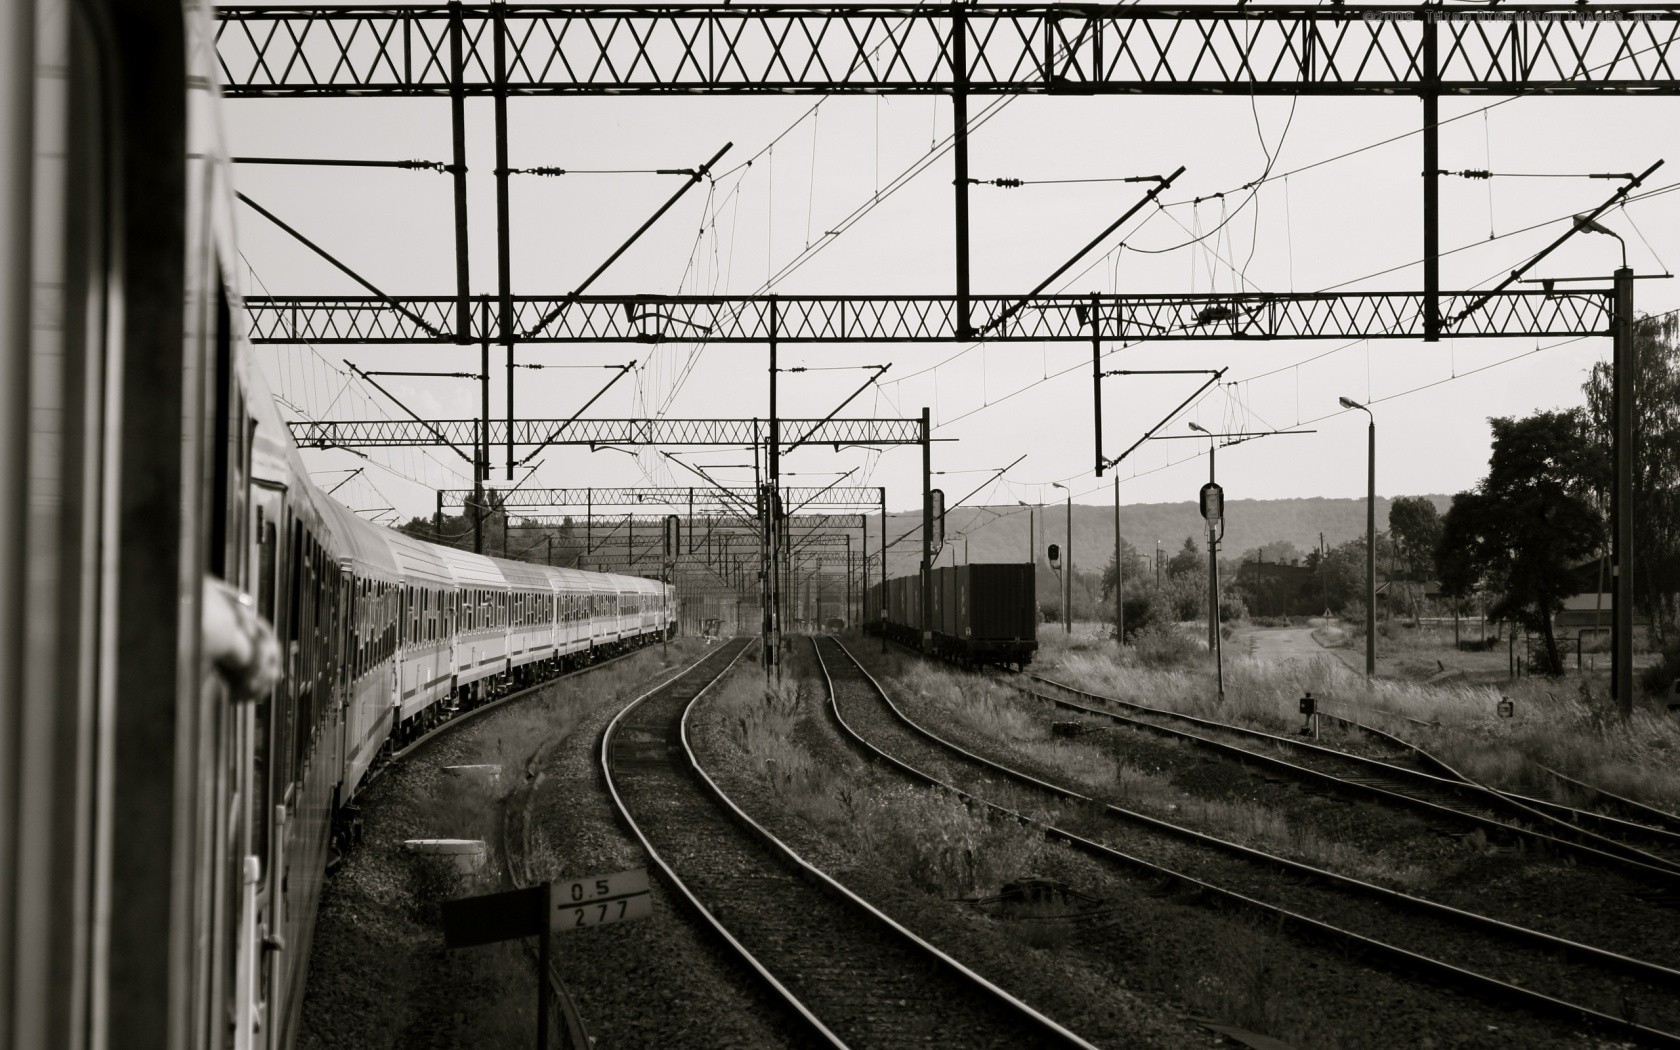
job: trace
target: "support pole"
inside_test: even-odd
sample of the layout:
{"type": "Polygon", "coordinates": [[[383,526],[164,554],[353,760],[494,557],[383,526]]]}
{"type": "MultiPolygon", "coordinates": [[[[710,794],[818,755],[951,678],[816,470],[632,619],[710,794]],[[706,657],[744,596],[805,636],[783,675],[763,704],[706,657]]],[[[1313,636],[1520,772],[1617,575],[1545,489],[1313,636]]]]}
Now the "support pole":
{"type": "Polygon", "coordinates": [[[1074,569],[1071,500],[1071,491],[1068,491],[1066,502],[1066,550],[1064,554],[1063,603],[1065,634],[1071,636],[1071,612],[1072,584],[1074,569]]]}
{"type": "MultiPolygon", "coordinates": [[[[507,79],[505,5],[492,5],[493,18],[495,164],[497,227],[498,313],[499,340],[505,347],[508,367],[507,378],[507,410],[508,432],[506,442],[507,478],[513,481],[515,468],[513,439],[514,423],[513,358],[514,348],[511,284],[507,106],[508,102],[507,79]]],[[[488,374],[487,354],[484,372],[488,374]]]]}
{"type": "Polygon", "coordinates": [[[1438,86],[1438,60],[1436,27],[1430,16],[1434,13],[1426,9],[1423,33],[1423,76],[1426,92],[1423,96],[1423,193],[1424,337],[1427,342],[1440,341],[1439,198],[1439,97],[1435,90],[1438,86]]]}
{"type": "Polygon", "coordinates": [[[887,642],[885,630],[886,622],[887,580],[887,538],[885,486],[880,486],[879,491],[879,500],[881,535],[880,562],[880,588],[877,606],[874,611],[879,623],[881,646],[881,653],[887,652],[887,642]]]}
{"type": "Polygon", "coordinates": [[[1114,498],[1115,552],[1115,587],[1116,643],[1124,645],[1123,577],[1122,540],[1120,530],[1120,504],[1119,479],[1117,475],[1113,480],[1114,498]]]}
{"type": "Polygon", "coordinates": [[[775,673],[779,680],[781,672],[780,648],[781,644],[781,550],[779,520],[780,419],[778,405],[778,301],[773,295],[769,304],[769,417],[766,489],[766,527],[768,534],[768,596],[767,614],[769,627],[766,651],[766,671],[775,673]]]}
{"type": "Polygon", "coordinates": [[[930,411],[925,405],[921,414],[922,456],[922,553],[920,565],[921,647],[923,652],[930,652],[932,637],[931,626],[932,610],[931,570],[933,555],[931,542],[933,529],[931,469],[930,411]]]}
{"type": "Polygon", "coordinates": [[[465,115],[464,110],[463,18],[460,0],[451,0],[448,6],[450,19],[451,107],[452,158],[449,170],[452,177],[455,231],[457,343],[469,344],[471,340],[470,286],[465,115]]]}
{"type": "MultiPolygon", "coordinates": [[[[1213,519],[1209,518],[1207,535],[1209,564],[1208,571],[1209,582],[1208,603],[1208,643],[1210,655],[1216,653],[1219,643],[1217,537],[1216,527],[1213,519]]],[[[1216,484],[1216,449],[1217,439],[1210,437],[1209,466],[1209,484],[1216,484]]]]}
{"type": "Polygon", "coordinates": [[[845,598],[843,617],[848,627],[854,622],[852,612],[852,591],[853,575],[852,552],[849,532],[845,536],[846,559],[845,598]]]}
{"type": "Polygon", "coordinates": [[[969,237],[968,100],[966,87],[968,66],[966,23],[960,3],[951,7],[952,58],[953,148],[954,167],[956,328],[958,339],[966,340],[972,337],[970,290],[969,237]]]}
{"type": "Polygon", "coordinates": [[[1098,320],[1099,301],[1097,295],[1093,292],[1091,306],[1093,402],[1094,406],[1094,429],[1093,433],[1094,447],[1095,476],[1100,478],[1103,474],[1104,464],[1102,449],[1103,427],[1102,423],[1101,352],[1100,328],[1098,320]]]}
{"type": "Polygon", "coordinates": [[[443,504],[443,491],[439,489],[436,496],[436,505],[434,513],[434,543],[441,545],[443,541],[442,530],[443,504]]]}
{"type": "Polygon", "coordinates": [[[1612,647],[1612,695],[1623,718],[1631,715],[1634,701],[1632,663],[1633,619],[1633,469],[1635,401],[1635,359],[1633,341],[1633,271],[1625,265],[1614,272],[1613,385],[1613,464],[1614,480],[1611,505],[1612,539],[1611,565],[1613,594],[1612,647]]]}
{"type": "Polygon", "coordinates": [[[1375,574],[1375,474],[1376,450],[1376,430],[1373,415],[1368,426],[1368,473],[1367,518],[1367,629],[1366,677],[1368,681],[1374,679],[1376,639],[1375,622],[1376,587],[1375,574]]]}

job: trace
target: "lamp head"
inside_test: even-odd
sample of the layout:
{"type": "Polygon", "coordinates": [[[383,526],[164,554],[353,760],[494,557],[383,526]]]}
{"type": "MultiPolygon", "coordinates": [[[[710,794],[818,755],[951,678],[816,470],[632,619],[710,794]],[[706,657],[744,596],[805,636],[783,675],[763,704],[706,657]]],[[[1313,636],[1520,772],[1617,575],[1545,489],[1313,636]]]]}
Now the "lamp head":
{"type": "Polygon", "coordinates": [[[1051,482],[1052,487],[1060,489],[1067,491],[1067,487],[1059,483],[1051,482]]]}
{"type": "Polygon", "coordinates": [[[1590,218],[1584,213],[1572,217],[1580,229],[1592,232],[1619,237],[1615,232],[1595,220],[1590,218]]]}
{"type": "Polygon", "coordinates": [[[1188,425],[1191,430],[1203,433],[1211,436],[1210,432],[1196,422],[1190,421],[1188,425]]]}
{"type": "Polygon", "coordinates": [[[1339,403],[1343,408],[1353,410],[1365,410],[1365,406],[1347,397],[1343,396],[1338,398],[1339,403]]]}

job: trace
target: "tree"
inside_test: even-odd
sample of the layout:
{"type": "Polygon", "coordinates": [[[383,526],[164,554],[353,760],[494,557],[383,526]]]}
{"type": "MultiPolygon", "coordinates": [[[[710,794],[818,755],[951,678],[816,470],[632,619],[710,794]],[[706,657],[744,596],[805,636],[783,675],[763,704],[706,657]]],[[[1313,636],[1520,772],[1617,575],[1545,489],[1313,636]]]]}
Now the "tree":
{"type": "MultiPolygon", "coordinates": [[[[1674,630],[1680,615],[1680,317],[1670,314],[1639,319],[1634,326],[1633,517],[1634,547],[1632,566],[1635,606],[1650,615],[1659,642],[1674,630]]],[[[1600,462],[1593,464],[1600,509],[1608,511],[1612,465],[1613,374],[1609,362],[1596,363],[1586,383],[1587,412],[1600,462]]]]}
{"type": "Polygon", "coordinates": [[[1464,593],[1467,579],[1479,572],[1494,597],[1489,613],[1542,635],[1546,671],[1558,675],[1562,666],[1552,622],[1571,590],[1571,567],[1596,549],[1602,534],[1602,520],[1592,501],[1591,444],[1584,413],[1574,411],[1540,412],[1524,419],[1492,418],[1493,442],[1488,474],[1477,491],[1456,496],[1445,520],[1437,561],[1448,593],[1464,593]]]}
{"type": "MultiPolygon", "coordinates": [[[[1121,552],[1125,560],[1123,579],[1128,591],[1132,589],[1130,585],[1141,578],[1142,571],[1139,567],[1138,553],[1131,543],[1121,538],[1121,552]]],[[[1101,574],[1100,589],[1102,598],[1106,600],[1113,594],[1116,578],[1115,557],[1111,553],[1101,574]]]]}
{"type": "Polygon", "coordinates": [[[1173,555],[1168,563],[1168,574],[1172,577],[1196,573],[1205,569],[1205,563],[1194,537],[1187,536],[1179,552],[1173,555]]]}
{"type": "Polygon", "coordinates": [[[1435,552],[1440,540],[1442,528],[1440,515],[1433,502],[1423,497],[1400,497],[1393,502],[1389,516],[1389,530],[1402,579],[1422,581],[1433,566],[1435,552]]]}
{"type": "Polygon", "coordinates": [[[1394,577],[1400,584],[1394,591],[1402,596],[1415,622],[1420,615],[1424,581],[1432,568],[1441,533],[1441,519],[1433,502],[1424,497],[1399,497],[1392,504],[1389,519],[1391,545],[1396,563],[1394,577]]]}

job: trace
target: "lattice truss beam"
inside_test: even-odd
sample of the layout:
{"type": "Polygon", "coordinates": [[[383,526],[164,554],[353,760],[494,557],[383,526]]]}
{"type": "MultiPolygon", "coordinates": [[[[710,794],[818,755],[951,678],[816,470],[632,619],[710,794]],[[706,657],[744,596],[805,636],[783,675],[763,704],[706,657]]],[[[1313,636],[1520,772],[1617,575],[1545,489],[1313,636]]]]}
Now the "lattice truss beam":
{"type": "MultiPolygon", "coordinates": [[[[1094,337],[1109,340],[1423,338],[1426,293],[1394,292],[1113,295],[974,296],[971,315],[980,337],[993,342],[1088,342],[1094,337]]],[[[947,343],[958,341],[956,296],[776,296],[776,323],[771,326],[771,297],[668,296],[515,297],[516,341],[523,343],[650,343],[703,341],[716,344],[809,343],[947,343]],[[542,328],[537,323],[559,308],[559,316],[542,328]]],[[[449,345],[457,300],[450,297],[265,297],[245,299],[253,343],[449,345]]],[[[1567,336],[1609,333],[1610,294],[1599,290],[1547,291],[1536,289],[1487,294],[1470,291],[1440,292],[1441,335],[1450,337],[1567,336]]],[[[501,340],[501,333],[479,331],[475,313],[468,341],[501,340]]]]}
{"type": "MultiPolygon", "coordinates": [[[[617,515],[594,515],[589,530],[597,542],[605,541],[614,529],[619,529],[621,538],[631,529],[641,536],[638,542],[663,542],[661,530],[665,521],[665,515],[617,515]]],[[[695,519],[691,528],[685,527],[684,543],[703,543],[708,529],[713,533],[713,542],[759,542],[754,527],[734,518],[714,517],[709,520],[695,519]]],[[[799,515],[785,519],[786,527],[797,534],[803,531],[822,532],[832,530],[864,528],[866,519],[862,514],[824,514],[820,515],[799,515]]],[[[582,515],[539,515],[519,515],[510,524],[510,528],[569,528],[581,538],[587,525],[582,515]]]]}
{"type": "MultiPolygon", "coordinates": [[[[757,491],[751,487],[724,487],[625,486],[589,488],[520,488],[496,497],[498,508],[543,510],[570,507],[584,508],[665,506],[709,512],[755,506],[757,491]]],[[[883,490],[877,486],[837,486],[823,487],[784,486],[781,490],[784,506],[841,507],[878,507],[883,490]]],[[[439,494],[443,508],[465,506],[475,493],[470,489],[443,489],[439,494]]]]}
{"type": "Polygon", "coordinates": [[[1390,5],[1313,8],[1301,6],[1048,5],[1006,3],[967,5],[536,5],[228,6],[219,8],[216,42],[224,93],[231,97],[449,96],[456,85],[465,96],[709,93],[1115,93],[1370,94],[1677,93],[1679,11],[1663,6],[1501,6],[1497,11],[1390,5]]]}
{"type": "MultiPolygon", "coordinates": [[[[514,446],[548,445],[702,447],[737,446],[749,448],[762,443],[769,426],[761,419],[638,419],[514,420],[512,437],[514,446]]],[[[299,448],[342,448],[353,449],[436,446],[444,444],[470,447],[481,422],[471,419],[424,421],[406,419],[294,421],[288,425],[299,448]]],[[[921,444],[921,419],[836,419],[782,420],[783,435],[792,438],[812,432],[807,442],[814,445],[861,446],[921,444]]],[[[495,447],[507,443],[508,425],[503,419],[489,422],[487,443],[495,447]]]]}

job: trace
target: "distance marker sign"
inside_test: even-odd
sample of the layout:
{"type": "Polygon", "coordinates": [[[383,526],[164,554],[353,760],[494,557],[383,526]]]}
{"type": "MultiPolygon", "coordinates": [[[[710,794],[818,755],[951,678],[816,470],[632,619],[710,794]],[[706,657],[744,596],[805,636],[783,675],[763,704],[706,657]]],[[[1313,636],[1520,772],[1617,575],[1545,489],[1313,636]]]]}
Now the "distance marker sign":
{"type": "Polygon", "coordinates": [[[653,913],[646,869],[634,869],[608,875],[550,883],[549,926],[553,933],[647,917],[653,913]]]}

